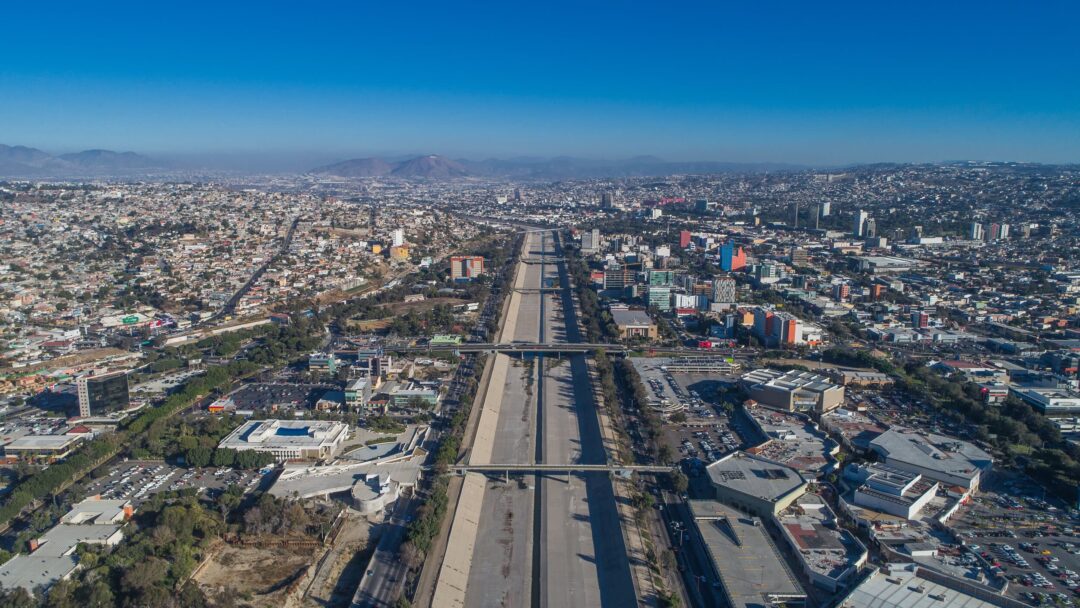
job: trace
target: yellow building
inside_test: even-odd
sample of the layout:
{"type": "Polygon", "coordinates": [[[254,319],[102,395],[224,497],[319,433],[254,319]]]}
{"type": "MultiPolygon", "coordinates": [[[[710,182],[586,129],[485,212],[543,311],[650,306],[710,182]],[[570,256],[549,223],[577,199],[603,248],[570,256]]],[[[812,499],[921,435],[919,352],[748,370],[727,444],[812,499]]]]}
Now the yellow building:
{"type": "Polygon", "coordinates": [[[390,248],[390,258],[394,260],[404,261],[408,260],[410,251],[408,245],[402,245],[400,246],[394,246],[390,248]]]}

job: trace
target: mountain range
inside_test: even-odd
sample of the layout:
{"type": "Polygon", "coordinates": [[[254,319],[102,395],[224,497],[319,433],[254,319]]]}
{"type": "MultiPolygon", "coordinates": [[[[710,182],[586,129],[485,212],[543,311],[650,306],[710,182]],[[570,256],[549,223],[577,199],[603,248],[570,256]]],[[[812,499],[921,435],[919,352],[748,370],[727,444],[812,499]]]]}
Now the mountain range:
{"type": "Polygon", "coordinates": [[[352,159],[311,169],[311,174],[351,178],[378,177],[444,179],[468,177],[486,178],[542,179],[549,180],[611,177],[660,176],[679,174],[697,174],[735,172],[751,172],[775,170],[798,170],[806,167],[776,163],[733,163],[706,161],[674,162],[651,156],[641,156],[620,160],[592,160],[569,157],[541,158],[525,157],[505,160],[495,159],[476,161],[461,159],[455,160],[436,155],[427,155],[396,161],[373,157],[352,159]]]}
{"type": "Polygon", "coordinates": [[[166,164],[133,152],[119,152],[97,149],[54,156],[41,150],[24,146],[11,146],[0,144],[0,177],[76,177],[129,175],[164,168],[166,164]]]}

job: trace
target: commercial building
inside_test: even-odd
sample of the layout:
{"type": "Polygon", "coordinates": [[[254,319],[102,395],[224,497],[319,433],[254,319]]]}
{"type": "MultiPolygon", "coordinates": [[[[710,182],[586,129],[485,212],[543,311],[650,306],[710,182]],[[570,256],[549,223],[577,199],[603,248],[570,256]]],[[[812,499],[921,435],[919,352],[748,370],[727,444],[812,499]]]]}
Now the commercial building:
{"type": "Polygon", "coordinates": [[[600,230],[595,228],[583,233],[581,239],[581,251],[585,254],[591,254],[598,253],[601,248],[600,230]]]}
{"type": "Polygon", "coordinates": [[[29,543],[29,554],[17,554],[0,566],[0,585],[8,589],[19,587],[31,592],[39,588],[47,591],[57,581],[68,578],[78,567],[77,547],[82,543],[115,546],[123,539],[122,527],[134,512],[130,502],[90,498],[74,505],[68,513],[62,517],[60,523],[29,543]]]}
{"type": "Polygon", "coordinates": [[[930,433],[919,432],[909,429],[893,428],[870,441],[870,448],[879,455],[881,462],[893,468],[922,475],[950,487],[959,487],[969,492],[978,488],[982,475],[992,469],[993,457],[969,442],[930,433]]]}
{"type": "Polygon", "coordinates": [[[796,503],[777,516],[777,522],[785,539],[797,558],[811,584],[834,593],[855,582],[868,557],[868,550],[856,537],[839,525],[836,516],[819,494],[807,493],[800,497],[796,503]]]}
{"type": "Polygon", "coordinates": [[[328,421],[285,420],[250,420],[237,428],[220,442],[219,448],[241,451],[248,450],[271,453],[280,461],[299,459],[326,459],[336,456],[348,434],[348,424],[328,421]]]}
{"type": "Polygon", "coordinates": [[[747,264],[747,256],[741,246],[736,246],[734,242],[729,241],[721,246],[721,269],[726,272],[738,271],[744,269],[747,264]]]}
{"type": "Polygon", "coordinates": [[[825,413],[837,408],[844,402],[845,388],[829,382],[826,377],[809,372],[794,370],[785,372],[766,368],[762,368],[743,375],[740,380],[741,385],[751,398],[764,406],[789,411],[825,413]]]}
{"type": "Polygon", "coordinates": [[[804,344],[813,345],[821,343],[823,339],[823,331],[819,326],[804,321],[789,313],[775,310],[769,307],[758,306],[753,310],[754,322],[752,333],[765,345],[771,347],[791,347],[804,344]]]}
{"type": "Polygon", "coordinates": [[[1066,415],[1080,413],[1080,394],[1070,390],[1055,388],[1031,388],[1011,387],[1010,391],[1018,397],[1045,415],[1066,415]]]}
{"type": "Polygon", "coordinates": [[[837,608],[1026,608],[1028,604],[997,593],[982,585],[946,575],[913,563],[894,563],[874,572],[836,604],[837,608]]]}
{"type": "Polygon", "coordinates": [[[484,258],[481,256],[451,256],[450,261],[451,279],[456,282],[463,281],[470,281],[484,274],[484,258]]]}
{"type": "Polygon", "coordinates": [[[717,502],[705,500],[690,500],[689,505],[694,521],[692,532],[695,540],[703,546],[712,570],[713,578],[718,582],[726,600],[725,605],[735,608],[758,608],[764,606],[802,604],[805,600],[806,594],[780,554],[765,528],[765,522],[717,502]]]}
{"type": "Polygon", "coordinates": [[[82,376],[76,379],[76,387],[79,409],[79,417],[86,418],[126,409],[130,404],[127,374],[123,371],[106,374],[82,376]]]}
{"type": "Polygon", "coordinates": [[[647,305],[650,307],[654,306],[661,311],[667,311],[671,309],[671,287],[666,287],[650,286],[647,291],[646,298],[647,305]]]}
{"type": "Polygon", "coordinates": [[[732,305],[736,303],[736,282],[734,278],[728,277],[719,277],[712,280],[712,289],[711,298],[713,303],[725,304],[732,305]]]}
{"type": "Polygon", "coordinates": [[[860,209],[855,213],[853,220],[852,234],[856,237],[862,237],[866,236],[866,225],[870,215],[865,211],[860,209]]]}
{"type": "Polygon", "coordinates": [[[919,263],[915,260],[891,256],[855,256],[851,258],[851,265],[854,271],[876,274],[907,272],[917,267],[919,263]]]}
{"type": "Polygon", "coordinates": [[[852,496],[855,505],[908,519],[915,519],[926,505],[935,497],[940,486],[937,482],[926,479],[919,473],[913,473],[878,463],[863,465],[853,463],[844,470],[844,478],[858,484],[852,496]]]}
{"type": "Polygon", "coordinates": [[[16,439],[4,446],[4,456],[9,461],[19,461],[51,463],[63,460],[79,445],[84,436],[80,434],[64,434],[60,435],[25,435],[16,439]]]}
{"type": "Polygon", "coordinates": [[[718,499],[728,505],[760,517],[771,517],[788,507],[805,492],[807,481],[798,471],[785,465],[738,450],[705,467],[718,499]]]}
{"type": "Polygon", "coordinates": [[[613,308],[611,314],[614,322],[618,329],[621,338],[625,339],[638,338],[656,339],[658,334],[657,327],[650,317],[645,311],[613,308]]]}
{"type": "Polygon", "coordinates": [[[371,379],[367,377],[361,377],[350,380],[347,384],[344,391],[345,401],[348,408],[354,410],[360,410],[367,409],[369,405],[373,388],[371,379]]]}

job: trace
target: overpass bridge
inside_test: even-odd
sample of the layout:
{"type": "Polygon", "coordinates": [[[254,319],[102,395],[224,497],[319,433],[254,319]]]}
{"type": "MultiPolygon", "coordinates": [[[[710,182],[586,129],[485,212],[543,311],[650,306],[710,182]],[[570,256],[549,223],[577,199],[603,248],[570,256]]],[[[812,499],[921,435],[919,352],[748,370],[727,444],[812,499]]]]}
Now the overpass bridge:
{"type": "Polygon", "coordinates": [[[450,467],[451,471],[459,476],[468,472],[495,473],[543,473],[548,472],[574,474],[572,473],[603,472],[622,474],[635,473],[652,474],[670,473],[675,471],[675,467],[658,465],[620,465],[598,464],[498,464],[454,465],[450,467]]]}
{"type": "Polygon", "coordinates": [[[618,344],[600,343],[596,344],[580,343],[463,343],[458,344],[413,346],[393,348],[392,350],[405,353],[423,353],[435,351],[456,351],[462,353],[473,353],[480,352],[491,353],[495,352],[509,354],[520,353],[524,354],[543,353],[588,353],[595,349],[626,351],[628,347],[618,344]]]}

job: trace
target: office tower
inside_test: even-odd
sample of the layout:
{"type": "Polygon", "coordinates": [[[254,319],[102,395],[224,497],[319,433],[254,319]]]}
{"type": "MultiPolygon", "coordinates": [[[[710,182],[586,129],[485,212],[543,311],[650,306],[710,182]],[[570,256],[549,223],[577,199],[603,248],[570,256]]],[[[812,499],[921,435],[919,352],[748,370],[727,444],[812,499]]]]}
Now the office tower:
{"type": "Polygon", "coordinates": [[[588,254],[596,253],[600,251],[601,246],[600,231],[594,228],[582,234],[582,244],[581,248],[583,253],[588,254]]]}
{"type": "Polygon", "coordinates": [[[734,304],[736,301],[736,282],[734,278],[728,277],[717,277],[712,282],[712,291],[711,298],[714,303],[729,304],[734,304]]]}
{"type": "Polygon", "coordinates": [[[984,234],[983,225],[978,222],[973,222],[970,224],[968,236],[970,240],[980,241],[983,240],[984,234]]]}
{"type": "Polygon", "coordinates": [[[481,256],[452,256],[450,262],[452,280],[456,282],[471,280],[480,276],[484,273],[484,258],[481,256]]]}
{"type": "Polygon", "coordinates": [[[867,238],[872,238],[876,237],[876,222],[874,218],[867,218],[865,225],[865,232],[864,236],[867,238]]]}
{"type": "Polygon", "coordinates": [[[798,229],[799,210],[799,206],[797,202],[794,204],[793,223],[793,227],[798,229]]]}
{"type": "Polygon", "coordinates": [[[911,240],[917,240],[922,238],[924,231],[923,226],[917,225],[912,227],[911,236],[911,240]]]}
{"type": "Polygon", "coordinates": [[[814,226],[815,230],[819,229],[820,220],[821,216],[821,206],[814,206],[812,209],[812,213],[814,220],[814,226]]]}
{"type": "Polygon", "coordinates": [[[833,299],[839,302],[847,301],[850,297],[850,285],[847,283],[838,283],[833,286],[833,299]]]}
{"type": "Polygon", "coordinates": [[[928,313],[921,311],[913,311],[911,314],[911,319],[912,327],[918,329],[923,329],[928,327],[929,323],[929,317],[928,313]]]}
{"type": "Polygon", "coordinates": [[[605,290],[620,290],[633,283],[633,274],[628,268],[614,264],[604,271],[604,280],[603,285],[605,290]]]}
{"type": "Polygon", "coordinates": [[[865,227],[868,217],[868,213],[861,209],[856,212],[854,217],[854,221],[852,230],[852,234],[857,237],[861,237],[865,236],[865,227]]]}
{"type": "Polygon", "coordinates": [[[742,247],[736,245],[730,240],[721,247],[721,269],[727,272],[731,272],[741,270],[746,267],[746,255],[742,247]]]}
{"type": "Polygon", "coordinates": [[[125,372],[116,372],[107,374],[77,377],[76,384],[80,417],[85,418],[126,409],[130,403],[127,376],[125,372]]]}
{"type": "Polygon", "coordinates": [[[793,247],[790,254],[791,264],[798,267],[805,267],[809,265],[809,254],[805,249],[798,247],[793,247]]]}
{"type": "Polygon", "coordinates": [[[1000,226],[999,235],[999,240],[1007,240],[1009,236],[1010,230],[1010,225],[1006,223],[1002,223],[1000,226]]]}
{"type": "Polygon", "coordinates": [[[675,281],[675,270],[650,270],[648,273],[648,284],[651,286],[672,286],[675,281]]]}
{"type": "Polygon", "coordinates": [[[519,202],[523,200],[522,193],[520,189],[521,188],[515,188],[514,191],[514,200],[519,202]]]}
{"type": "Polygon", "coordinates": [[[687,230],[681,230],[679,237],[679,244],[680,248],[686,248],[690,245],[691,239],[691,232],[687,230]]]}
{"type": "Polygon", "coordinates": [[[831,213],[831,202],[823,202],[820,206],[820,218],[828,217],[831,213]]]}
{"type": "Polygon", "coordinates": [[[881,284],[875,284],[871,286],[871,297],[873,301],[878,301],[883,297],[885,290],[885,286],[881,284]]]}
{"type": "Polygon", "coordinates": [[[404,243],[404,233],[403,229],[399,228],[394,230],[391,236],[392,240],[391,247],[401,247],[404,243]]]}
{"type": "Polygon", "coordinates": [[[604,192],[601,196],[601,207],[607,209],[614,208],[614,198],[613,193],[609,192],[604,192]]]}
{"type": "Polygon", "coordinates": [[[651,307],[654,306],[663,311],[671,310],[671,288],[667,287],[649,286],[647,293],[647,305],[651,307]]]}

